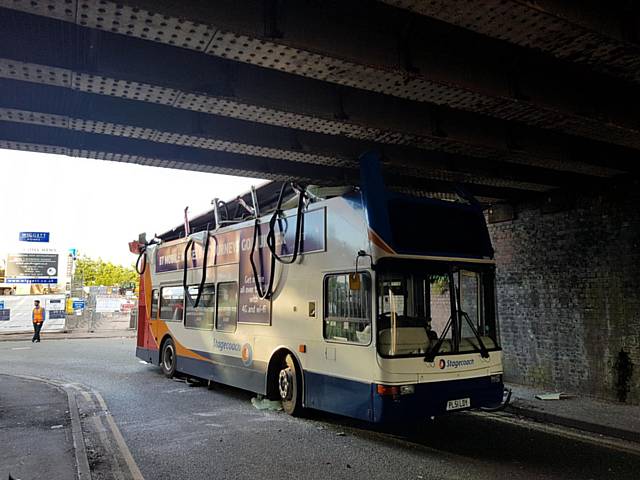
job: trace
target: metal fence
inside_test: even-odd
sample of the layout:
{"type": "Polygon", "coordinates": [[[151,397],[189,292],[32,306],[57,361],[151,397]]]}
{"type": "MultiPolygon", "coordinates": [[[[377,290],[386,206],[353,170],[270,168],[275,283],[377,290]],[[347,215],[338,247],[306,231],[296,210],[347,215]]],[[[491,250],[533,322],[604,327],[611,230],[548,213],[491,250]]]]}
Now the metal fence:
{"type": "Polygon", "coordinates": [[[66,329],[72,331],[84,331],[91,332],[102,331],[125,330],[136,328],[137,324],[137,302],[133,300],[133,307],[130,307],[132,301],[129,297],[118,295],[103,295],[91,292],[83,298],[86,308],[67,316],[66,329]],[[105,311],[104,304],[109,302],[115,306],[120,305],[126,305],[129,307],[124,310],[116,310],[115,307],[110,311],[105,311]]]}

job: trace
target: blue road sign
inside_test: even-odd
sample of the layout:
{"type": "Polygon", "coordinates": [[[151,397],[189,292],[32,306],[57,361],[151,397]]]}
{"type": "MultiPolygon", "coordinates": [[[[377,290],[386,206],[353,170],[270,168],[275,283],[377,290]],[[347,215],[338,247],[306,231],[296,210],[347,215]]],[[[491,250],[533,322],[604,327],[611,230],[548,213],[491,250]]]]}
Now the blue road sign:
{"type": "Polygon", "coordinates": [[[19,232],[19,240],[25,242],[49,242],[50,232],[19,232]]]}

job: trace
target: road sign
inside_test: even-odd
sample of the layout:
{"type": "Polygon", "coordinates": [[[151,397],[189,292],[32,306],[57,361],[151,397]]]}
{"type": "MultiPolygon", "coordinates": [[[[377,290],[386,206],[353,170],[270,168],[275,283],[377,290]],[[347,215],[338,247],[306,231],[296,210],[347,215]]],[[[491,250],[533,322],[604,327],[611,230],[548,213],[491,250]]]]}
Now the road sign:
{"type": "Polygon", "coordinates": [[[80,310],[85,308],[85,301],[83,300],[74,300],[72,304],[73,310],[80,310]]]}
{"type": "Polygon", "coordinates": [[[19,232],[19,241],[26,242],[49,242],[50,232],[19,232]]]}

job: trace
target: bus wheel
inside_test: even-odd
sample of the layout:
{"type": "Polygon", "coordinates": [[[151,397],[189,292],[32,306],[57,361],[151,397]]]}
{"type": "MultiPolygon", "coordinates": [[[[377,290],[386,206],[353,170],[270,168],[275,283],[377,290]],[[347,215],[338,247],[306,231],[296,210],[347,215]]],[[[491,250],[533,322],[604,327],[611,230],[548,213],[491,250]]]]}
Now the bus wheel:
{"type": "Polygon", "coordinates": [[[164,374],[169,378],[175,377],[176,369],[176,352],[173,340],[170,338],[168,338],[163,345],[161,367],[164,374]]]}
{"type": "Polygon", "coordinates": [[[285,364],[278,374],[278,388],[284,411],[288,414],[294,416],[298,416],[302,413],[301,384],[301,373],[297,367],[291,355],[285,356],[285,364]]]}

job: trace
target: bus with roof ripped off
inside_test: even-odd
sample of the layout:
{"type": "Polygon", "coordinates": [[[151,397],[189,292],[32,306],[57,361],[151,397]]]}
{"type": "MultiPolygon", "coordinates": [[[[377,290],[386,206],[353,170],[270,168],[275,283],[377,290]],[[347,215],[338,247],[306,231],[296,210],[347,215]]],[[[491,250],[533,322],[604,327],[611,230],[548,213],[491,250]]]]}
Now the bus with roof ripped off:
{"type": "Polygon", "coordinates": [[[463,409],[496,408],[503,404],[502,355],[498,336],[493,252],[483,213],[475,204],[414,197],[385,190],[377,158],[364,156],[359,187],[307,188],[287,184],[266,212],[254,190],[251,202],[238,199],[235,211],[216,199],[212,213],[192,234],[177,228],[152,242],[131,242],[132,251],[139,253],[141,288],[136,355],[141,359],[159,365],[167,376],[184,374],[245,389],[281,401],[286,412],[295,416],[308,407],[373,422],[415,421],[463,409]]]}

